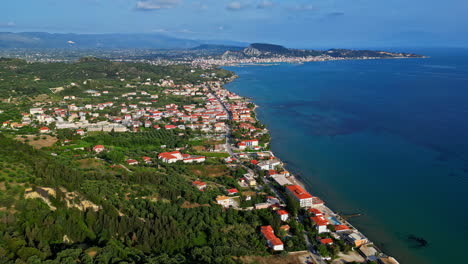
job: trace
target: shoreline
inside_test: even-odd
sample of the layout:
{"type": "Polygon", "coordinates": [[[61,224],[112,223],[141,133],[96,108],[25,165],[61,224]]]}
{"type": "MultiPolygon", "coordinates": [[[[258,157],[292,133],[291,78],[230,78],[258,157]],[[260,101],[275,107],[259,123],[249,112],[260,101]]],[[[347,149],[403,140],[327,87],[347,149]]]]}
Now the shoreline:
{"type": "MultiPolygon", "coordinates": [[[[391,258],[396,262],[394,263],[399,263],[395,258],[387,254],[372,241],[341,215],[333,210],[325,204],[326,199],[322,199],[324,203],[313,208],[317,208],[324,212],[328,215],[336,218],[343,224],[349,227],[354,231],[366,238],[368,242],[362,246],[370,246],[374,247],[377,251],[380,257],[386,257],[391,258]]],[[[261,120],[259,119],[256,111],[260,106],[252,102],[252,98],[241,96],[232,91],[227,89],[225,85],[234,81],[238,78],[241,78],[237,75],[234,75],[230,80],[222,85],[223,89],[227,90],[243,99],[246,102],[254,104],[254,108],[252,110],[255,114],[255,119],[261,123],[261,120]]],[[[292,169],[291,177],[294,184],[301,186],[304,190],[308,191],[307,185],[309,185],[300,175],[295,169],[292,169]]],[[[290,171],[285,168],[288,167],[287,163],[284,163],[271,149],[266,151],[272,153],[270,154],[282,163],[284,170],[290,171]]],[[[271,142],[274,139],[270,137],[269,145],[271,148],[271,142]]],[[[234,66],[232,65],[222,65],[225,66],[234,66]]],[[[262,66],[271,66],[269,65],[259,65],[262,66]]],[[[244,66],[253,66],[254,64],[249,65],[244,66]]],[[[267,129],[268,133],[269,133],[268,127],[267,129]]],[[[384,59],[382,58],[376,58],[379,59],[384,59]]]]}

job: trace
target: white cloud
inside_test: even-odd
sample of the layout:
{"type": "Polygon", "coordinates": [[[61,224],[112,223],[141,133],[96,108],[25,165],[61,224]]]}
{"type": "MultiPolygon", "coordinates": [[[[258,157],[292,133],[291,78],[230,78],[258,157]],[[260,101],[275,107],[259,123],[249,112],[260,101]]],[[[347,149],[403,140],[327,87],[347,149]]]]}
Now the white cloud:
{"type": "Polygon", "coordinates": [[[264,9],[264,8],[268,8],[273,6],[273,2],[265,0],[265,1],[260,2],[257,6],[257,8],[264,9]]]}
{"type": "Polygon", "coordinates": [[[242,3],[238,1],[233,1],[229,3],[228,4],[226,7],[228,10],[234,11],[237,11],[243,9],[247,7],[247,5],[242,3]]]}
{"type": "Polygon", "coordinates": [[[139,10],[147,10],[145,11],[152,10],[156,10],[173,8],[180,4],[180,0],[144,0],[140,1],[137,1],[136,5],[136,9],[139,10]]]}
{"type": "Polygon", "coordinates": [[[301,5],[297,5],[289,9],[296,11],[314,11],[319,10],[312,5],[308,4],[299,4],[301,5]]]}
{"type": "Polygon", "coordinates": [[[10,22],[2,23],[0,21],[0,27],[15,27],[16,25],[16,23],[12,21],[8,21],[10,22]]]}

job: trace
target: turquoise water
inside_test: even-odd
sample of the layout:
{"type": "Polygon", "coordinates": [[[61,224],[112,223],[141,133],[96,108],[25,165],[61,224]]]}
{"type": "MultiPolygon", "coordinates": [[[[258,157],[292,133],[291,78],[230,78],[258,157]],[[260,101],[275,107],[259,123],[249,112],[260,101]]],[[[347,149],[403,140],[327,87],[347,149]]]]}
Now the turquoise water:
{"type": "Polygon", "coordinates": [[[468,50],[419,50],[418,52],[432,57],[425,59],[346,61],[318,62],[301,65],[286,64],[271,66],[226,67],[241,77],[226,87],[243,96],[251,97],[258,106],[258,117],[269,127],[272,137],[272,149],[287,165],[288,169],[299,175],[306,183],[312,193],[321,197],[333,210],[346,214],[360,213],[364,216],[351,218],[351,222],[386,252],[394,256],[402,263],[462,263],[468,235],[468,191],[468,50]],[[429,244],[423,247],[411,240],[411,236],[424,238],[429,244]]]}

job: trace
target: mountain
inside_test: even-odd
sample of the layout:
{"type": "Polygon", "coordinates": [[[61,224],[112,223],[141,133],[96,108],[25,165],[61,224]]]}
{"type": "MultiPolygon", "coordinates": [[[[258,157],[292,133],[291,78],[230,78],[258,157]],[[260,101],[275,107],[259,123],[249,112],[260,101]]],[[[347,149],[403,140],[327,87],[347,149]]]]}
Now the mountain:
{"type": "Polygon", "coordinates": [[[56,34],[40,32],[28,32],[20,33],[0,32],[0,48],[83,48],[87,49],[98,48],[110,48],[123,49],[127,48],[148,49],[173,49],[178,48],[182,49],[195,47],[204,43],[196,40],[182,39],[159,34],[56,34]]]}
{"type": "Polygon", "coordinates": [[[244,49],[244,47],[227,45],[215,44],[203,44],[196,47],[190,49],[193,50],[206,50],[221,51],[225,52],[226,51],[240,51],[244,49]]]}
{"type": "Polygon", "coordinates": [[[362,57],[377,57],[381,58],[402,57],[420,57],[419,55],[404,53],[398,53],[381,51],[365,50],[335,49],[324,50],[300,49],[290,49],[280,45],[261,43],[254,43],[241,50],[226,50],[221,57],[225,59],[234,59],[254,57],[262,58],[279,57],[301,57],[325,55],[333,57],[353,58],[362,57]]]}

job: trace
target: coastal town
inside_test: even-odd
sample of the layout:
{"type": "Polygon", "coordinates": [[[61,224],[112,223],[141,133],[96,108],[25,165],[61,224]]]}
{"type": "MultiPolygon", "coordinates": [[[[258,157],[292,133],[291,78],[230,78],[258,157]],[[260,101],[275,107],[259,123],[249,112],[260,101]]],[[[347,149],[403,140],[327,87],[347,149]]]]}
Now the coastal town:
{"type": "MultiPolygon", "coordinates": [[[[203,81],[180,83],[170,76],[160,79],[128,80],[124,78],[118,79],[119,86],[97,85],[90,87],[94,80],[76,81],[61,87],[49,89],[53,95],[42,101],[33,101],[27,111],[21,112],[21,119],[3,121],[1,133],[15,133],[19,131],[27,131],[33,136],[17,135],[16,140],[35,146],[43,144],[53,157],[76,159],[83,164],[94,164],[131,173],[142,168],[173,170],[183,165],[193,176],[185,178],[190,187],[211,197],[206,206],[219,206],[224,210],[269,212],[274,216],[270,223],[258,226],[255,233],[263,239],[264,245],[272,255],[301,253],[303,263],[398,263],[394,258],[385,254],[342,216],[330,209],[321,198],[316,196],[313,187],[309,190],[270,149],[270,138],[268,130],[256,117],[254,103],[224,88],[225,84],[234,80],[237,76],[219,77],[210,65],[221,65],[216,61],[195,61],[189,72],[203,81]],[[122,138],[142,134],[149,137],[148,141],[136,137],[133,141],[143,147],[127,152],[123,144],[116,144],[122,138]]],[[[26,190],[25,197],[42,199],[52,209],[51,198],[52,190],[37,186],[26,190]]],[[[88,207],[98,211],[103,209],[87,200],[88,207]]],[[[236,61],[236,63],[260,63],[272,61],[236,61]]],[[[78,194],[71,195],[70,203],[78,198],[78,194]]],[[[329,59],[324,57],[313,60],[324,60],[329,59]]],[[[186,203],[186,207],[197,206],[186,203]]],[[[226,60],[223,65],[232,64],[226,60]]]]}

